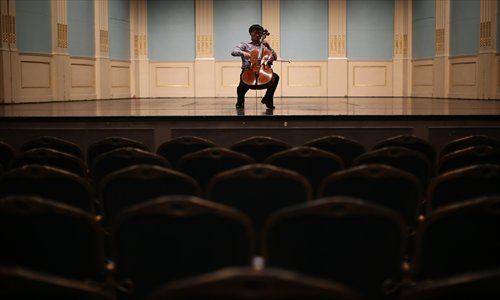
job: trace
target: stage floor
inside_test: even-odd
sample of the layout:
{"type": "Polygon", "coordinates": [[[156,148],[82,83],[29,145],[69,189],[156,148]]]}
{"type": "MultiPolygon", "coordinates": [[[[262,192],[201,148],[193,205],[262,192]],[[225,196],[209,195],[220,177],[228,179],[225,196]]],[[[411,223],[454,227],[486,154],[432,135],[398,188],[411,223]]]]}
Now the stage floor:
{"type": "Polygon", "coordinates": [[[154,150],[162,143],[172,138],[184,135],[193,135],[207,138],[222,146],[228,146],[237,141],[250,136],[262,135],[274,137],[298,146],[312,139],[330,135],[339,135],[359,141],[368,149],[382,139],[403,134],[411,134],[428,140],[438,149],[451,140],[473,134],[489,135],[500,139],[500,100],[441,99],[431,98],[375,97],[324,98],[316,97],[275,98],[275,110],[269,110],[254,97],[247,97],[244,109],[235,109],[236,98],[156,98],[97,100],[0,105],[0,139],[18,148],[26,141],[44,135],[57,136],[77,143],[83,148],[104,137],[121,136],[141,141],[154,150]]]}
{"type": "Polygon", "coordinates": [[[260,103],[260,98],[247,97],[244,109],[235,109],[235,98],[135,98],[104,100],[92,100],[57,102],[13,104],[0,104],[0,116],[7,117],[151,117],[161,116],[170,117],[227,116],[260,116],[264,115],[287,116],[412,116],[484,116],[500,115],[500,99],[494,100],[420,98],[386,97],[309,97],[275,98],[275,110],[270,110],[260,103]]]}

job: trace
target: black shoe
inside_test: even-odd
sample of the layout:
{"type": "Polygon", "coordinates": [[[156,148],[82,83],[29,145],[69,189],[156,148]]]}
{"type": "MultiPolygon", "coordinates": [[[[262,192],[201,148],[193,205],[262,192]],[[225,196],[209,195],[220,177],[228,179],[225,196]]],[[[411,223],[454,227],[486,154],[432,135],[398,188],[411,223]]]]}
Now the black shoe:
{"type": "Polygon", "coordinates": [[[261,101],[261,103],[265,104],[268,109],[273,109],[276,107],[273,105],[273,101],[274,100],[270,99],[263,98],[261,101]]]}
{"type": "Polygon", "coordinates": [[[237,102],[235,106],[238,110],[239,109],[244,108],[244,103],[242,102],[237,102]]]}

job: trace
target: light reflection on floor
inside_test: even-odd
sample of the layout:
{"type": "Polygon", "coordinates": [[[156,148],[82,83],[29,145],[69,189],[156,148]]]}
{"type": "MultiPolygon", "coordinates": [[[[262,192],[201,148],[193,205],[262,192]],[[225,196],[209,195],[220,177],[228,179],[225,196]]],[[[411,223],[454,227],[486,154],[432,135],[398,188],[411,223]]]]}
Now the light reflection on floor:
{"type": "Polygon", "coordinates": [[[381,97],[351,97],[347,98],[323,97],[309,97],[275,98],[275,110],[268,110],[256,97],[247,97],[244,110],[235,109],[235,98],[156,98],[97,100],[14,104],[0,104],[0,116],[9,117],[67,117],[76,116],[83,117],[106,116],[118,116],[122,117],[137,116],[236,116],[241,115],[250,116],[271,115],[294,116],[365,116],[424,116],[433,115],[437,116],[450,115],[500,115],[500,100],[452,99],[423,98],[381,97]]]}

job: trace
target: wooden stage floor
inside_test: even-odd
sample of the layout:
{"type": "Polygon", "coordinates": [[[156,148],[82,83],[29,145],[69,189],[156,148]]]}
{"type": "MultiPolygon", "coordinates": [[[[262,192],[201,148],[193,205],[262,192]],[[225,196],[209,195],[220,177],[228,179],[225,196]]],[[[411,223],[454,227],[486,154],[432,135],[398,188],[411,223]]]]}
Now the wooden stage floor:
{"type": "Polygon", "coordinates": [[[459,116],[482,115],[500,115],[500,100],[447,99],[429,98],[375,97],[351,97],[347,98],[339,97],[311,97],[275,98],[275,110],[270,110],[260,103],[260,98],[247,97],[244,110],[235,109],[235,98],[154,98],[97,100],[39,103],[11,104],[0,105],[0,116],[7,117],[152,117],[160,116],[173,117],[222,116],[230,117],[235,116],[265,116],[269,115],[282,116],[459,116]]]}

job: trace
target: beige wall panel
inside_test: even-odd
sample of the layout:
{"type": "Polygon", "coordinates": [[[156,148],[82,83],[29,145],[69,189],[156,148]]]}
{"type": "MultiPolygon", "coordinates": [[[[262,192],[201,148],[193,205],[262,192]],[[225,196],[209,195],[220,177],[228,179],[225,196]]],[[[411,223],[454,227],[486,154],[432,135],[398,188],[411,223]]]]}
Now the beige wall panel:
{"type": "Polygon", "coordinates": [[[349,62],[349,96],[392,96],[392,73],[393,75],[392,66],[392,62],[368,61],[364,61],[362,62],[349,62]]]}
{"type": "Polygon", "coordinates": [[[92,99],[96,99],[95,84],[96,81],[95,76],[95,64],[94,60],[72,59],[71,62],[71,100],[92,99]]]}
{"type": "Polygon", "coordinates": [[[468,57],[466,58],[454,58],[450,59],[450,90],[449,97],[470,98],[477,98],[477,57],[468,57]]]}
{"type": "Polygon", "coordinates": [[[413,72],[414,79],[413,80],[413,85],[417,87],[422,86],[432,86],[433,82],[432,78],[433,72],[433,66],[431,65],[418,65],[420,66],[415,66],[413,72]]]}
{"type": "Polygon", "coordinates": [[[187,63],[181,62],[179,63],[150,63],[150,81],[151,97],[194,97],[194,62],[187,63]]]}
{"type": "Polygon", "coordinates": [[[50,75],[51,77],[50,66],[50,62],[25,61],[21,61],[21,88],[50,88],[51,84],[50,75]]]}
{"type": "Polygon", "coordinates": [[[433,76],[434,72],[433,70],[434,66],[433,64],[433,60],[421,60],[413,62],[412,87],[412,96],[425,97],[432,97],[433,89],[433,76]]]}
{"type": "Polygon", "coordinates": [[[327,61],[299,61],[288,64],[282,66],[281,76],[282,94],[284,96],[327,96],[327,83],[328,65],[327,61]]]}
{"type": "Polygon", "coordinates": [[[476,62],[466,62],[462,63],[451,63],[451,82],[452,86],[476,86],[476,62]]]}
{"type": "Polygon", "coordinates": [[[53,100],[53,77],[54,75],[52,58],[47,56],[22,55],[19,62],[20,66],[20,99],[14,99],[18,102],[28,102],[49,101],[53,100]]]}
{"type": "Polygon", "coordinates": [[[130,82],[131,84],[130,75],[130,62],[116,62],[111,61],[111,97],[113,98],[130,97],[130,82]]]}
{"type": "Polygon", "coordinates": [[[111,83],[113,88],[120,87],[118,88],[127,87],[130,85],[130,78],[129,74],[130,70],[129,67],[123,66],[113,66],[112,69],[112,73],[111,71],[112,78],[111,83]]]}
{"type": "Polygon", "coordinates": [[[90,64],[85,64],[71,63],[71,84],[73,88],[81,88],[83,87],[90,88],[94,87],[94,65],[90,64]]]}
{"type": "Polygon", "coordinates": [[[189,83],[190,71],[188,67],[160,67],[156,69],[156,86],[159,87],[189,87],[189,83]]]}
{"type": "Polygon", "coordinates": [[[232,61],[217,61],[215,64],[215,71],[216,97],[236,97],[236,89],[239,83],[240,76],[241,70],[241,62],[239,61],[236,62],[232,61]]]}
{"type": "Polygon", "coordinates": [[[233,88],[238,86],[239,82],[239,78],[241,70],[241,69],[237,67],[233,67],[227,66],[229,67],[222,67],[221,70],[221,85],[224,87],[229,87],[233,88]]]}

